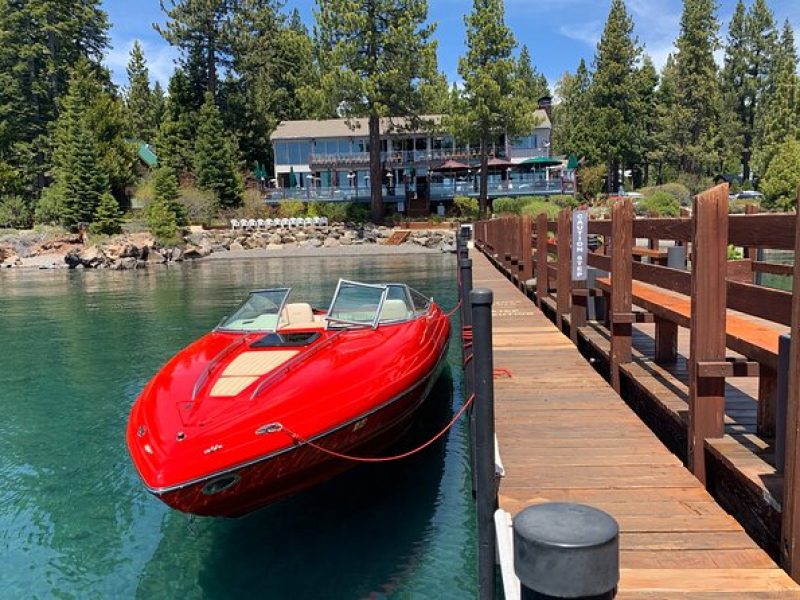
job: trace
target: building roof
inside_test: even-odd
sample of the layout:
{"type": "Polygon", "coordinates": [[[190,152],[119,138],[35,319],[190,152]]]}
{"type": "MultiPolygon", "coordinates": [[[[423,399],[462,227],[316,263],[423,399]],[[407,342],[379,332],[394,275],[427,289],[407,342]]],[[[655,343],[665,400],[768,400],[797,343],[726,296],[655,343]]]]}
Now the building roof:
{"type": "MultiPolygon", "coordinates": [[[[368,137],[368,119],[364,118],[352,119],[308,120],[287,121],[281,122],[270,137],[271,140],[343,138],[352,137],[368,137]]],[[[383,118],[381,122],[381,135],[409,133],[414,133],[418,131],[408,130],[408,118],[383,118]]],[[[534,113],[540,122],[536,129],[550,129],[551,125],[545,110],[538,110],[534,113]]],[[[441,121],[442,115],[428,115],[421,118],[436,123],[441,121]]]]}

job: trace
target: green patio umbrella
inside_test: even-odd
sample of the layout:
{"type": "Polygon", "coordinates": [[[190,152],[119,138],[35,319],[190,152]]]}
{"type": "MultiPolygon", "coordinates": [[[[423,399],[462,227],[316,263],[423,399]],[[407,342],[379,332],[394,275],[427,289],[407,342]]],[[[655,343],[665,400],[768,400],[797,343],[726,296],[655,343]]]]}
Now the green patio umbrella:
{"type": "Polygon", "coordinates": [[[524,165],[522,166],[538,167],[557,166],[562,164],[563,160],[547,157],[542,156],[529,159],[519,164],[524,165]]]}
{"type": "Polygon", "coordinates": [[[569,157],[567,168],[569,170],[574,170],[578,168],[580,164],[579,160],[575,154],[571,154],[569,157]]]}
{"type": "Polygon", "coordinates": [[[293,188],[297,187],[297,178],[295,174],[294,169],[293,167],[290,167],[290,169],[288,181],[288,186],[289,188],[293,188]]]}

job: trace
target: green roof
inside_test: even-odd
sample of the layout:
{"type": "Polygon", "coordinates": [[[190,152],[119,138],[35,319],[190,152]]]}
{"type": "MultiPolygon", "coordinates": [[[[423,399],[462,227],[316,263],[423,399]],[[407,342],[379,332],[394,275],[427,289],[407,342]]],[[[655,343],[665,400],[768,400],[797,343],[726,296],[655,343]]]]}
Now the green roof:
{"type": "Polygon", "coordinates": [[[153,151],[148,144],[140,143],[138,146],[138,150],[137,152],[139,157],[148,167],[153,168],[158,165],[158,159],[156,155],[153,151]]]}

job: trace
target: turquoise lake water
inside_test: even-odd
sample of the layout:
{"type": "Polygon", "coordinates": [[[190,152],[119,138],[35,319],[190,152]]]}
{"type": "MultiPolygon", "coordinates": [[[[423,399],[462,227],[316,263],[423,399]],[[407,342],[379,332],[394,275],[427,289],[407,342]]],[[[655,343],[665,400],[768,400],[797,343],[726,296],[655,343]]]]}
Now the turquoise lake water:
{"type": "MultiPolygon", "coordinates": [[[[363,466],[320,487],[239,520],[193,519],[170,510],[144,491],[125,450],[124,435],[129,408],[147,381],[170,356],[214,326],[250,289],[286,285],[296,288],[292,297],[325,306],[339,277],[361,280],[405,282],[436,299],[446,310],[456,305],[453,256],[435,255],[389,257],[212,261],[132,272],[0,272],[0,521],[0,598],[181,598],[359,599],[475,597],[475,532],[465,424],[460,422],[448,437],[417,456],[401,463],[363,466]]],[[[454,336],[450,351],[450,366],[430,397],[418,441],[436,431],[462,402],[459,350],[454,336]]]]}

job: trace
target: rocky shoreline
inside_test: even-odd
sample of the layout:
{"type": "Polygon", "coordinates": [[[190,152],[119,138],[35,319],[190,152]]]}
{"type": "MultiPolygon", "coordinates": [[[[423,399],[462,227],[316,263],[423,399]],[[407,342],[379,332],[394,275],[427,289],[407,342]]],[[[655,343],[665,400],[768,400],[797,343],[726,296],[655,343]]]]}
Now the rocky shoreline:
{"type": "MultiPolygon", "coordinates": [[[[148,233],[135,233],[113,236],[99,243],[83,245],[78,234],[49,238],[31,232],[10,236],[0,236],[0,268],[28,268],[51,269],[55,268],[128,270],[201,259],[214,255],[218,258],[229,254],[238,258],[248,251],[283,250],[281,254],[290,257],[292,249],[305,249],[300,254],[316,250],[321,256],[329,249],[333,255],[351,247],[355,254],[358,247],[384,246],[395,233],[403,230],[369,224],[360,225],[350,223],[321,227],[298,227],[290,229],[272,228],[259,231],[195,230],[184,236],[182,245],[162,246],[148,233]]],[[[400,246],[386,246],[401,253],[404,247],[409,250],[455,252],[455,232],[451,230],[415,230],[409,232],[407,240],[400,246]]]]}

